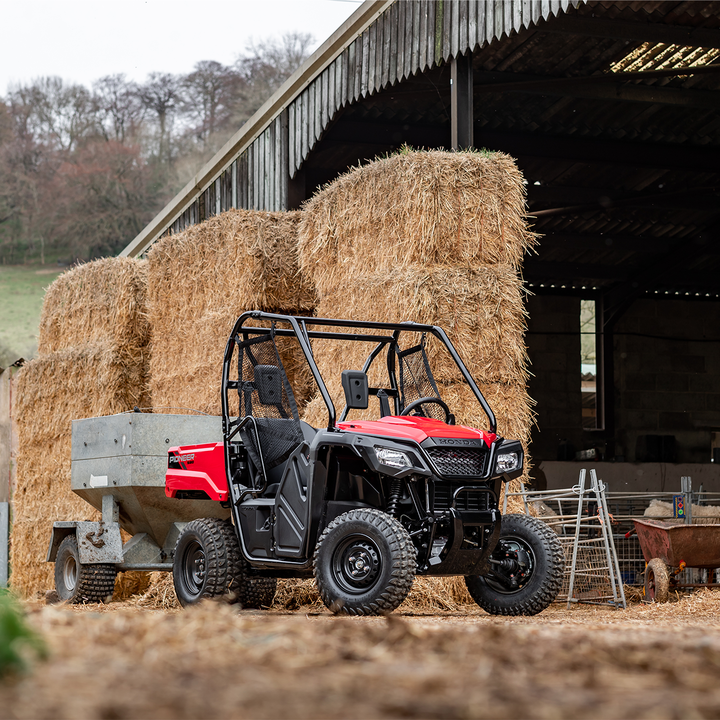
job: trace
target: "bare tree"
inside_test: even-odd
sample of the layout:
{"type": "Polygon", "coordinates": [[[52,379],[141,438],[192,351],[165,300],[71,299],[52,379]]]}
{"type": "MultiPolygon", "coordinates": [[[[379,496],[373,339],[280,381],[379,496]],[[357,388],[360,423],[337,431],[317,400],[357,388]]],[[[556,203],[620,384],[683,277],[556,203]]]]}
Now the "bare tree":
{"type": "Polygon", "coordinates": [[[251,40],[245,53],[239,56],[235,65],[240,76],[245,81],[243,96],[238,103],[234,118],[237,125],[247,120],[282,84],[309,56],[309,50],[314,41],[314,37],[307,33],[292,32],[284,34],[281,38],[271,38],[255,42],[251,40]]]}
{"type": "Polygon", "coordinates": [[[157,152],[156,156],[162,162],[170,163],[172,159],[171,131],[179,95],[179,81],[177,76],[167,73],[161,73],[153,72],[148,77],[148,81],[139,88],[139,96],[144,106],[154,114],[158,124],[157,130],[158,134],[157,152]]]}
{"type": "Polygon", "coordinates": [[[146,109],[140,97],[138,86],[131,81],[127,81],[124,74],[116,74],[103,77],[93,84],[93,98],[102,134],[106,140],[112,139],[122,143],[134,140],[138,135],[146,109]]]}
{"type": "Polygon", "coordinates": [[[196,64],[194,70],[182,80],[182,110],[192,125],[192,133],[203,148],[207,148],[212,137],[226,129],[238,100],[243,82],[238,72],[232,68],[214,61],[201,61],[196,64]]]}

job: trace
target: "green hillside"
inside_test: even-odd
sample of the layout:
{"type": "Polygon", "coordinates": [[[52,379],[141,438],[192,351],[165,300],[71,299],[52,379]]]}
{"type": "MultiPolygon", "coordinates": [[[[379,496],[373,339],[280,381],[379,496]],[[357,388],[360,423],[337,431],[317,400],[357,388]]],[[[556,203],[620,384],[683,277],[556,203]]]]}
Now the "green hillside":
{"type": "Polygon", "coordinates": [[[43,299],[46,289],[61,272],[62,268],[43,266],[39,265],[0,265],[0,366],[12,361],[19,357],[32,358],[36,353],[39,322],[43,299]]]}

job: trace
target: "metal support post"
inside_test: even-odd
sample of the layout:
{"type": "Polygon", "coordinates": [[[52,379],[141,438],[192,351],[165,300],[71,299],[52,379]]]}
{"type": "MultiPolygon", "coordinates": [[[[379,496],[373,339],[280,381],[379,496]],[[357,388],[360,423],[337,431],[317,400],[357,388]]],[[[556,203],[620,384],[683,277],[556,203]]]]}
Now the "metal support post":
{"type": "Polygon", "coordinates": [[[681,476],[681,491],[683,495],[685,510],[685,524],[692,524],[692,481],[690,476],[681,476]]]}
{"type": "Polygon", "coordinates": [[[474,144],[473,131],[473,84],[472,51],[464,55],[460,55],[452,59],[451,64],[451,146],[454,151],[472,148],[474,144]]]}

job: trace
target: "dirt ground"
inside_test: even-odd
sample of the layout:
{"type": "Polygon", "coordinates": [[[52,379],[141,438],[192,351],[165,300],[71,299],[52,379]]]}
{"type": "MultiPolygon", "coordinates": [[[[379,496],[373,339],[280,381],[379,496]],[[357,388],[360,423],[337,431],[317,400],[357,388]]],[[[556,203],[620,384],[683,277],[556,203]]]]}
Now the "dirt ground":
{"type": "Polygon", "coordinates": [[[34,662],[29,673],[0,682],[0,718],[121,720],[127,718],[466,718],[718,718],[720,709],[720,592],[704,590],[665,605],[633,604],[625,611],[595,606],[554,606],[538,616],[526,618],[495,618],[478,609],[443,614],[396,613],[386,618],[343,618],[321,611],[291,613],[245,611],[216,602],[187,610],[153,610],[122,603],[82,607],[26,605],[29,623],[45,637],[50,649],[49,660],[34,662]]]}

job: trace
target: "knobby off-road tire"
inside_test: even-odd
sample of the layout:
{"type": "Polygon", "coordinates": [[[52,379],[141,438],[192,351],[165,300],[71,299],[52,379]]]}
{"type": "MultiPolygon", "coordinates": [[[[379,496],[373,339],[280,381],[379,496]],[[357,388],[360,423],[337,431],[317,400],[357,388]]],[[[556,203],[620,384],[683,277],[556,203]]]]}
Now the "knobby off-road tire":
{"type": "Polygon", "coordinates": [[[274,598],[276,585],[275,578],[254,578],[248,575],[249,568],[241,553],[235,530],[230,522],[214,518],[201,518],[188,523],[176,543],[173,568],[173,581],[177,597],[182,606],[192,605],[204,599],[221,599],[231,603],[238,603],[245,607],[256,607],[269,606],[274,598]]]}
{"type": "Polygon", "coordinates": [[[332,521],[323,532],[317,544],[314,557],[314,573],[320,595],[325,605],[333,612],[351,615],[382,615],[391,613],[403,602],[411,589],[416,569],[416,552],[409,534],[397,520],[385,513],[375,509],[356,509],[343,514],[332,521]]]}
{"type": "Polygon", "coordinates": [[[670,578],[666,564],[659,558],[653,558],[648,563],[645,571],[644,588],[646,601],[662,603],[668,601],[670,578]]]}
{"type": "Polygon", "coordinates": [[[530,565],[516,590],[508,590],[499,581],[483,576],[467,576],[465,580],[469,593],[477,604],[492,615],[535,615],[546,609],[555,598],[562,587],[565,565],[563,549],[555,533],[544,523],[532,517],[519,514],[510,514],[502,517],[500,538],[513,548],[521,550],[530,561],[530,565]]]}
{"type": "Polygon", "coordinates": [[[80,564],[77,537],[73,533],[62,540],[57,553],[54,570],[55,587],[60,600],[71,604],[100,603],[109,602],[112,597],[117,573],[116,567],[112,564],[80,564]]]}

